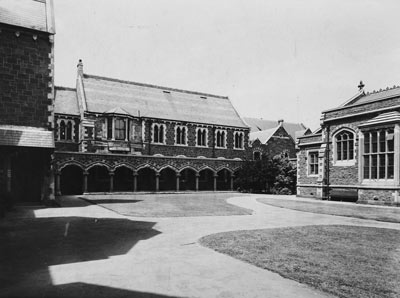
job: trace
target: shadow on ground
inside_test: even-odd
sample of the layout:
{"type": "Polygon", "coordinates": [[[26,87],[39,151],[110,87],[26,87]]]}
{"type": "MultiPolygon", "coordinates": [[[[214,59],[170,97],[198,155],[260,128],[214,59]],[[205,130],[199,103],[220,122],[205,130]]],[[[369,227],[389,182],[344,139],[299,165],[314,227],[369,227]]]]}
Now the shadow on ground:
{"type": "Polygon", "coordinates": [[[83,284],[53,285],[49,271],[48,266],[106,259],[113,256],[126,254],[137,242],[157,236],[160,232],[154,229],[155,222],[133,221],[125,219],[69,217],[53,217],[51,218],[21,218],[4,220],[0,222],[0,297],[164,297],[159,295],[144,293],[134,293],[122,290],[83,284]]]}

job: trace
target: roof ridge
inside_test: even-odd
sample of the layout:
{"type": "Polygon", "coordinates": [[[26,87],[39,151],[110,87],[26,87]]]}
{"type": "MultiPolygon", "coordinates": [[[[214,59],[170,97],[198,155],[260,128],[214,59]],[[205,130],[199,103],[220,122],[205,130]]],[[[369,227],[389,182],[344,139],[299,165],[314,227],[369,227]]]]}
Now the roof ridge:
{"type": "Polygon", "coordinates": [[[391,87],[388,86],[384,89],[380,88],[379,90],[375,90],[366,92],[365,95],[375,94],[378,93],[386,91],[391,90],[398,88],[400,88],[400,84],[399,86],[394,85],[391,87]]]}
{"type": "Polygon", "coordinates": [[[83,78],[88,78],[101,79],[116,82],[128,84],[141,86],[146,87],[157,88],[157,89],[173,91],[180,92],[197,95],[203,96],[207,96],[216,98],[225,99],[229,99],[228,96],[223,96],[206,93],[196,92],[198,91],[192,91],[174,88],[155,85],[145,83],[141,83],[137,82],[118,79],[100,76],[87,74],[83,74],[83,78]]]}

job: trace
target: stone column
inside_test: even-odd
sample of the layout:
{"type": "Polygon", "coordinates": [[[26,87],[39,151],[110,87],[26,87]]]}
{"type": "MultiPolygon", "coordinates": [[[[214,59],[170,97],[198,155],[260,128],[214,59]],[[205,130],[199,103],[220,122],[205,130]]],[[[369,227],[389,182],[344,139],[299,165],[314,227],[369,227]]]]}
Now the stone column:
{"type": "Polygon", "coordinates": [[[109,173],[110,179],[110,192],[113,192],[114,188],[114,171],[110,171],[109,173]]]}
{"type": "Polygon", "coordinates": [[[217,191],[217,180],[218,174],[216,173],[214,173],[213,178],[213,183],[214,183],[213,187],[214,191],[217,191]]]}
{"type": "Polygon", "coordinates": [[[60,182],[60,177],[61,173],[58,171],[55,172],[56,184],[56,194],[57,196],[61,195],[60,182]]]}
{"type": "Polygon", "coordinates": [[[137,171],[134,171],[133,174],[133,191],[136,192],[137,192],[137,178],[138,174],[137,171]]]}
{"type": "Polygon", "coordinates": [[[196,184],[195,189],[197,191],[199,191],[199,180],[200,174],[198,173],[196,173],[195,180],[195,186],[196,184]]]}
{"type": "Polygon", "coordinates": [[[181,174],[177,172],[176,175],[176,191],[179,191],[180,189],[180,178],[181,174]]]}
{"type": "Polygon", "coordinates": [[[360,130],[358,137],[358,150],[356,150],[356,158],[358,158],[358,180],[361,185],[363,179],[364,173],[363,174],[364,160],[363,156],[364,152],[364,132],[363,134],[360,130]]]}
{"type": "Polygon", "coordinates": [[[89,172],[85,171],[83,173],[83,193],[87,193],[88,189],[88,178],[89,172]]]}
{"type": "Polygon", "coordinates": [[[155,183],[156,181],[156,192],[160,191],[159,190],[159,181],[160,173],[157,172],[155,176],[156,180],[155,183]]]}
{"type": "Polygon", "coordinates": [[[230,190],[233,191],[234,187],[234,174],[231,174],[230,185],[230,190]]]}

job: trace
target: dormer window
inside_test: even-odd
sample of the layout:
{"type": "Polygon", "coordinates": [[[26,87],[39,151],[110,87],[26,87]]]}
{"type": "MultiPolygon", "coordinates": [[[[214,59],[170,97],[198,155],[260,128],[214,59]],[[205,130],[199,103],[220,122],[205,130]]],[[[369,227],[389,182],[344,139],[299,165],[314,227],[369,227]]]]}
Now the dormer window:
{"type": "Polygon", "coordinates": [[[155,143],[161,144],[165,144],[165,125],[163,124],[154,123],[152,126],[153,133],[152,134],[152,142],[155,143]]]}
{"type": "Polygon", "coordinates": [[[234,148],[237,149],[243,149],[244,147],[244,133],[242,132],[235,132],[234,135],[234,148]]]}
{"type": "Polygon", "coordinates": [[[126,138],[126,123],[125,119],[124,119],[119,118],[115,119],[115,139],[118,140],[125,140],[126,138]]]}

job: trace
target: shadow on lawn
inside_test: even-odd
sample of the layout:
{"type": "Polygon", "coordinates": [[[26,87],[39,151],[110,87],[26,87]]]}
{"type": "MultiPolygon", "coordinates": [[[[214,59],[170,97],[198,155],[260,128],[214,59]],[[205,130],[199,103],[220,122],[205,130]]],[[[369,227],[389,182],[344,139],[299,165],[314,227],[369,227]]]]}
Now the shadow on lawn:
{"type": "Polygon", "coordinates": [[[69,217],[53,217],[51,218],[22,218],[7,220],[0,223],[0,282],[2,286],[0,290],[0,297],[91,297],[97,297],[101,296],[108,297],[164,297],[146,293],[133,293],[129,291],[76,283],[59,286],[53,286],[48,266],[106,259],[113,256],[126,254],[137,242],[159,235],[159,231],[152,229],[156,222],[133,221],[125,219],[69,217]]]}

